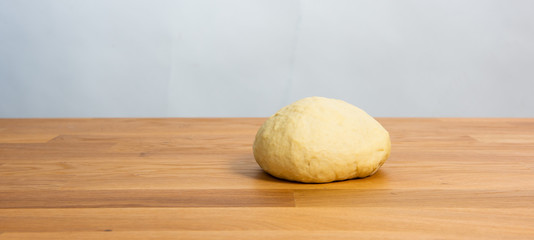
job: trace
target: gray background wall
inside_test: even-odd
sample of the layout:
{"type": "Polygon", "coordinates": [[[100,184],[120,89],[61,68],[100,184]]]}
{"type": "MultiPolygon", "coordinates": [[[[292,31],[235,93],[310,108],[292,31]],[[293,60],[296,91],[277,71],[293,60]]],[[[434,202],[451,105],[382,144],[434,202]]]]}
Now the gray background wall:
{"type": "Polygon", "coordinates": [[[280,0],[250,1],[158,0],[154,1],[116,0],[0,0],[0,117],[192,117],[269,116],[283,106],[303,97],[315,95],[342,99],[360,107],[374,116],[467,117],[534,117],[534,1],[484,0],[430,1],[426,0],[310,1],[280,0]]]}

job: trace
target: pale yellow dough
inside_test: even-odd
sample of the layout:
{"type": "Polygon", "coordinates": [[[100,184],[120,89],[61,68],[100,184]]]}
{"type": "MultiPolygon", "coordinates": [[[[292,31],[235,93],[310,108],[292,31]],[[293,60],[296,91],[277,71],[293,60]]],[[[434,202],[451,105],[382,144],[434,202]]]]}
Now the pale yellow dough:
{"type": "Polygon", "coordinates": [[[389,156],[391,148],[390,138],[388,133],[377,121],[362,110],[341,100],[318,97],[308,97],[300,100],[283,108],[268,119],[257,132],[253,148],[254,157],[263,170],[276,177],[293,181],[309,183],[322,183],[341,180],[366,177],[374,174],[389,156]]]}

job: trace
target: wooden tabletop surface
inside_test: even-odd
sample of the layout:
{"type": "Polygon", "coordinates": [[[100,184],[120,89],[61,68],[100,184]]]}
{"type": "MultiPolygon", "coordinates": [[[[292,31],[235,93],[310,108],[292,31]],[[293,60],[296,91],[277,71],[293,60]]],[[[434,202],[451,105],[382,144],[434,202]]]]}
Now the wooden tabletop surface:
{"type": "Polygon", "coordinates": [[[275,179],[262,171],[254,160],[251,149],[255,133],[265,119],[234,118],[230,119],[0,119],[0,239],[330,239],[534,239],[534,119],[444,119],[384,118],[378,119],[392,136],[392,156],[373,177],[325,184],[302,184],[275,179]]]}

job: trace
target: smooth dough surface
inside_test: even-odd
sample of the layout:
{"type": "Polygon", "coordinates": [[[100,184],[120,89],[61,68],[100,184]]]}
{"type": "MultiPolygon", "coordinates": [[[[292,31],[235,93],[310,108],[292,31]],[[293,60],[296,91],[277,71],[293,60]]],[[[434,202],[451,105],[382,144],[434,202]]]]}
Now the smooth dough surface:
{"type": "Polygon", "coordinates": [[[308,97],[293,103],[281,109],[267,120],[257,132],[253,147],[254,158],[263,170],[276,177],[288,180],[309,183],[322,183],[370,176],[376,172],[389,156],[391,148],[390,138],[388,133],[377,121],[362,110],[341,100],[318,97],[308,97]]]}

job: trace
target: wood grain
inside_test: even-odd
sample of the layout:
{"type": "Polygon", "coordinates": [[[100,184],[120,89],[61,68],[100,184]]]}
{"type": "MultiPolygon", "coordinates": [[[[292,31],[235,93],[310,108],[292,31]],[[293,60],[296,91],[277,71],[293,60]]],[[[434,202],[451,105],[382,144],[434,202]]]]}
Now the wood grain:
{"type": "Polygon", "coordinates": [[[385,207],[353,208],[255,208],[239,207],[237,208],[110,208],[58,209],[1,209],[0,215],[10,217],[0,217],[4,232],[75,232],[84,231],[103,232],[144,231],[233,231],[235,235],[248,231],[289,231],[294,230],[309,231],[308,236],[312,236],[315,231],[347,231],[379,233],[384,232],[403,232],[413,234],[424,233],[431,234],[436,238],[440,238],[444,235],[477,238],[530,238],[534,232],[531,224],[534,220],[532,209],[476,209],[454,208],[389,208],[385,207]]]}
{"type": "Polygon", "coordinates": [[[178,190],[174,189],[164,190],[139,189],[137,190],[40,190],[16,191],[0,191],[0,205],[3,208],[120,208],[143,207],[265,207],[274,206],[295,207],[293,192],[289,190],[244,189],[237,191],[230,189],[196,190],[178,190]]]}
{"type": "Polygon", "coordinates": [[[300,239],[323,238],[355,239],[534,239],[534,119],[390,118],[378,119],[390,133],[392,140],[392,155],[378,173],[368,178],[322,184],[302,184],[276,179],[263,172],[254,161],[251,148],[255,133],[265,119],[255,118],[204,119],[0,119],[0,239],[300,239]]]}

